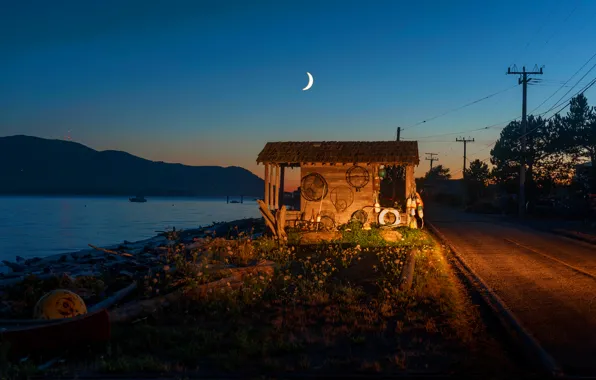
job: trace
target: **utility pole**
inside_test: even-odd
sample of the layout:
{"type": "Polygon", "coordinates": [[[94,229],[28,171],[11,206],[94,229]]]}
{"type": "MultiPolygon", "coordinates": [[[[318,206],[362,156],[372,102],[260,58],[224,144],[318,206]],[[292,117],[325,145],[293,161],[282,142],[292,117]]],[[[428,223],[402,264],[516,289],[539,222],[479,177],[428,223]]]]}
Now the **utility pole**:
{"type": "Polygon", "coordinates": [[[466,163],[467,159],[467,143],[470,142],[474,142],[474,139],[472,138],[467,138],[469,139],[463,138],[456,138],[456,141],[459,142],[463,142],[464,146],[463,165],[463,170],[462,174],[465,178],[466,163]]]}
{"type": "Polygon", "coordinates": [[[424,153],[430,156],[425,159],[430,161],[430,168],[429,172],[432,171],[434,161],[438,161],[440,159],[433,157],[439,155],[436,153],[424,153]]]}
{"type": "Polygon", "coordinates": [[[522,218],[525,213],[525,193],[526,167],[525,169],[526,161],[526,148],[527,114],[527,84],[533,79],[526,76],[531,75],[540,75],[544,74],[542,68],[538,71],[527,72],[524,65],[521,71],[511,71],[511,68],[508,68],[507,75],[519,75],[518,84],[523,84],[522,116],[521,157],[520,167],[518,205],[518,209],[519,217],[522,218]]]}
{"type": "Polygon", "coordinates": [[[395,141],[400,141],[401,127],[398,127],[397,130],[397,140],[395,141]]]}

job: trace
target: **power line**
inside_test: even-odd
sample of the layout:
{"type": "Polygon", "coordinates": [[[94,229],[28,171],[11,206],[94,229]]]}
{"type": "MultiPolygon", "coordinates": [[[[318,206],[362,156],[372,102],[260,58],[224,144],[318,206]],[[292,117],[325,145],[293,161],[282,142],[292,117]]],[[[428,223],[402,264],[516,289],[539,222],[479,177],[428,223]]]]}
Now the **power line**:
{"type": "MultiPolygon", "coordinates": [[[[596,62],[576,83],[576,84],[569,89],[551,108],[543,113],[541,114],[543,115],[549,112],[553,109],[559,106],[560,104],[559,102],[570,92],[595,68],[596,68],[596,62]]],[[[596,53],[595,55],[592,57],[596,56],[596,53]]]]}
{"type": "MultiPolygon", "coordinates": [[[[580,72],[590,61],[596,57],[596,53],[593,54],[573,75],[563,83],[559,89],[558,89],[541,103],[531,111],[530,112],[531,114],[539,108],[545,103],[549,100],[565,86],[566,86],[568,82],[580,72]]],[[[576,82],[576,85],[572,86],[570,90],[568,92],[572,90],[577,84],[576,82]]],[[[581,78],[579,82],[577,83],[581,82],[581,78]]]]}
{"type": "MultiPolygon", "coordinates": [[[[596,84],[596,76],[592,81],[581,90],[579,91],[570,98],[568,100],[563,106],[564,107],[559,108],[552,116],[544,120],[545,122],[550,120],[560,113],[560,112],[570,104],[571,100],[572,99],[576,96],[580,94],[582,94],[594,85],[596,84]]],[[[541,126],[538,126],[527,132],[526,135],[531,133],[539,128],[541,126]]],[[[489,156],[479,161],[484,162],[490,159],[491,157],[489,156]]],[[[487,149],[488,147],[474,153],[476,154],[482,151],[487,149]]],[[[522,137],[523,136],[519,136],[515,141],[519,141],[522,137]]],[[[453,173],[456,174],[460,172],[458,171],[453,173]]],[[[492,144],[496,144],[496,141],[495,143],[492,144]]]]}
{"type": "Polygon", "coordinates": [[[471,132],[475,132],[479,131],[486,130],[503,125],[506,125],[514,121],[515,121],[521,117],[521,115],[517,117],[516,118],[505,121],[504,121],[489,125],[485,127],[474,129],[457,132],[453,132],[442,134],[433,135],[420,137],[414,137],[418,140],[428,138],[441,137],[445,136],[456,135],[465,134],[471,132]]]}
{"type": "MultiPolygon", "coordinates": [[[[558,4],[556,2],[552,7],[548,13],[548,16],[544,17],[543,19],[544,21],[537,30],[527,42],[524,48],[522,50],[521,48],[521,53],[526,52],[531,44],[531,43],[540,32],[547,23],[552,23],[551,16],[554,14],[558,4]]],[[[515,62],[514,60],[509,66],[513,66],[515,62]]]]}
{"type": "MultiPolygon", "coordinates": [[[[543,121],[545,122],[550,120],[553,118],[558,114],[570,104],[572,99],[580,94],[582,94],[590,88],[595,84],[596,84],[596,78],[594,78],[588,85],[584,86],[584,88],[576,93],[576,94],[571,96],[562,107],[558,109],[555,113],[548,118],[543,121]]],[[[534,128],[525,134],[527,135],[538,129],[540,126],[534,128]]]]}
{"type": "Polygon", "coordinates": [[[495,126],[497,125],[493,126],[485,127],[474,129],[463,131],[457,132],[453,132],[441,134],[426,136],[420,137],[416,137],[417,140],[425,139],[428,138],[441,137],[453,135],[457,135],[464,134],[466,133],[479,131],[486,130],[495,126]]]}
{"type": "Polygon", "coordinates": [[[500,91],[499,91],[481,98],[471,102],[459,107],[457,107],[432,117],[410,125],[406,127],[401,129],[402,131],[436,119],[445,115],[459,110],[480,102],[510,90],[516,87],[516,85],[500,91]]]}
{"type": "MultiPolygon", "coordinates": [[[[577,9],[579,5],[579,1],[576,5],[563,21],[561,24],[563,24],[567,22],[571,16],[577,9]]],[[[544,47],[548,44],[553,37],[559,32],[557,31],[556,31],[548,38],[543,46],[544,47]]]]}

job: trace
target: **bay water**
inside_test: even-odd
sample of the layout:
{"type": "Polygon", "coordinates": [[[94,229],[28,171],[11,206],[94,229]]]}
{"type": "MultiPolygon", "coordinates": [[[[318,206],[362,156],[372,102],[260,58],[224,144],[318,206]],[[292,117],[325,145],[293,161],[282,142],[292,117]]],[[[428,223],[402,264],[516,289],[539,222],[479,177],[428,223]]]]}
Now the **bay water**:
{"type": "MultiPolygon", "coordinates": [[[[26,258],[39,257],[88,249],[88,245],[105,246],[121,243],[125,240],[132,242],[153,237],[157,232],[172,228],[181,229],[196,228],[209,225],[215,222],[225,222],[247,218],[259,217],[258,205],[254,199],[245,199],[243,203],[226,203],[226,197],[147,197],[146,203],[132,203],[124,196],[106,196],[102,197],[74,196],[0,196],[0,260],[14,261],[17,255],[26,258]]],[[[234,197],[229,199],[239,201],[234,197]]]]}

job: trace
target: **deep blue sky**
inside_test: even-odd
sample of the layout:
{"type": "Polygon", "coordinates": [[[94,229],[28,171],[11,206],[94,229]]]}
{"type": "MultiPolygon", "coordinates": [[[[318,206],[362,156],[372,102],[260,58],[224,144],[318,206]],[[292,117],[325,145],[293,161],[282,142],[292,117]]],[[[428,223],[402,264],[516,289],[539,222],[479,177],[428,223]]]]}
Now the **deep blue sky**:
{"type": "MultiPolygon", "coordinates": [[[[529,111],[539,104],[596,52],[596,2],[588,0],[550,1],[198,1],[113,1],[34,1],[4,3],[0,17],[0,135],[24,134],[61,139],[69,133],[73,139],[96,149],[121,149],[149,159],[200,165],[209,164],[243,166],[262,174],[254,161],[266,141],[301,140],[394,140],[397,126],[404,127],[402,139],[419,139],[420,153],[437,152],[441,163],[460,171],[463,145],[454,141],[458,135],[425,137],[479,128],[511,119],[521,115],[521,86],[514,87],[518,77],[505,75],[508,65],[545,66],[542,84],[529,87],[529,111]],[[509,88],[493,98],[414,127],[406,127],[485,96],[509,88]],[[303,91],[309,70],[316,80],[311,90],[303,91]]],[[[477,140],[467,148],[471,159],[487,157],[500,128],[464,134],[477,140]]],[[[546,110],[569,89],[564,88],[537,112],[546,110]]],[[[428,169],[428,161],[422,161],[417,175],[428,169]]],[[[596,92],[586,92],[591,103],[596,104],[596,92]]],[[[591,62],[570,84],[591,67],[591,62]]],[[[582,83],[596,76],[595,69],[582,83]]]]}

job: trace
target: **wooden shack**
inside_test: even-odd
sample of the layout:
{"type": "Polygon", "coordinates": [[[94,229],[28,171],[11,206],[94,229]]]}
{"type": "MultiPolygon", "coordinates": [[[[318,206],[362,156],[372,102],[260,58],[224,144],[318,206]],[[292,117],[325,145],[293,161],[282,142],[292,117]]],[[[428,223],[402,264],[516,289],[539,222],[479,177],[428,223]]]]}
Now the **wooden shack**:
{"type": "Polygon", "coordinates": [[[257,163],[265,165],[265,193],[264,202],[272,211],[282,207],[285,167],[300,167],[300,189],[301,197],[299,212],[288,212],[287,219],[315,220],[321,216],[337,225],[345,223],[355,216],[366,219],[367,223],[377,222],[379,213],[375,206],[378,200],[380,189],[380,169],[388,166],[401,165],[405,166],[405,195],[409,196],[415,192],[414,168],[419,164],[418,145],[416,141],[327,141],[323,142],[268,142],[258,156],[257,163]]]}

